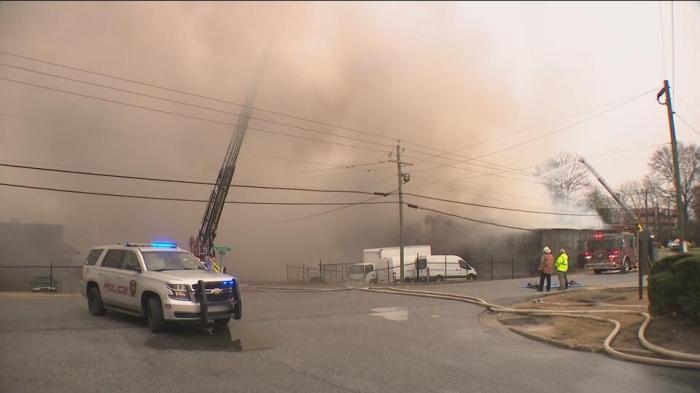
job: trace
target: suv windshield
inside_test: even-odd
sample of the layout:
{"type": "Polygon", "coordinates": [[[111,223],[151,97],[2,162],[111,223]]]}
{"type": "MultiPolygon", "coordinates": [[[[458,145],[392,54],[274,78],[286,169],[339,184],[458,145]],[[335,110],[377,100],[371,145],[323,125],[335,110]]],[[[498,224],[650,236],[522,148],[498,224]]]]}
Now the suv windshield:
{"type": "Polygon", "coordinates": [[[199,261],[198,259],[191,254],[186,252],[166,251],[142,251],[143,257],[147,270],[152,271],[179,270],[206,270],[199,261]]]}

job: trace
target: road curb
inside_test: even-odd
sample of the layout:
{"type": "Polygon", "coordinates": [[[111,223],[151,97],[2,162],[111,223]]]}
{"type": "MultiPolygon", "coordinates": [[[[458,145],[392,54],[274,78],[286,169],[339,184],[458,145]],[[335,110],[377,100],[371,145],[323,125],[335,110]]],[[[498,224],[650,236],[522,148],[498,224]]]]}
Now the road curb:
{"type": "Polygon", "coordinates": [[[561,348],[585,352],[598,353],[603,353],[603,348],[577,344],[570,344],[566,342],[542,336],[535,334],[519,328],[513,327],[507,327],[512,332],[527,338],[556,346],[561,348]]]}

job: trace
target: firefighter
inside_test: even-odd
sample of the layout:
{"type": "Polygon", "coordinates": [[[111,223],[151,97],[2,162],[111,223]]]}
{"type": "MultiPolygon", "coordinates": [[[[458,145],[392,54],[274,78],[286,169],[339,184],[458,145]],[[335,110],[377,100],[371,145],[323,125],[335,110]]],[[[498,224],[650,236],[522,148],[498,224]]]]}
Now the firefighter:
{"type": "Polygon", "coordinates": [[[547,290],[549,293],[551,286],[551,274],[553,273],[554,263],[554,258],[549,247],[545,246],[543,250],[544,254],[542,255],[538,269],[540,272],[540,278],[539,285],[537,291],[542,292],[543,291],[544,281],[546,278],[547,284],[547,290]]]}
{"type": "Polygon", "coordinates": [[[566,274],[568,270],[568,256],[566,253],[565,249],[561,249],[560,254],[556,260],[555,265],[556,270],[558,275],[559,283],[559,290],[563,290],[568,289],[568,280],[566,274]]]}

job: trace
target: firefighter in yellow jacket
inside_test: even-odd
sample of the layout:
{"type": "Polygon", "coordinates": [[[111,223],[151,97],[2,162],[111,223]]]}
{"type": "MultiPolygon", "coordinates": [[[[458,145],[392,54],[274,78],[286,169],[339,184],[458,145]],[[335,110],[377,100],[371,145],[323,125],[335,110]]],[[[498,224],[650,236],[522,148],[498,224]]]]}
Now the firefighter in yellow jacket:
{"type": "Polygon", "coordinates": [[[561,249],[560,254],[557,258],[555,264],[555,268],[557,272],[559,283],[559,290],[563,290],[568,289],[568,279],[566,273],[568,270],[568,256],[566,253],[565,249],[561,249]]]}

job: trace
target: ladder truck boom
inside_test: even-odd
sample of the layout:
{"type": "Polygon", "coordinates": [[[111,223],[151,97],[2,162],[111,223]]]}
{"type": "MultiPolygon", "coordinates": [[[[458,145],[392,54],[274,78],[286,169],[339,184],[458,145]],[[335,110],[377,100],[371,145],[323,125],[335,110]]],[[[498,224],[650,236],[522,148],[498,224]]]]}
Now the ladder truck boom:
{"type": "MultiPolygon", "coordinates": [[[[262,72],[260,72],[254,81],[247,95],[243,106],[240,112],[221,167],[217,179],[210,196],[197,237],[190,237],[190,249],[202,262],[208,257],[214,257],[214,243],[219,222],[236,167],[236,162],[246,134],[260,79],[262,72]]],[[[218,266],[213,268],[218,271],[218,266]]]]}
{"type": "Polygon", "coordinates": [[[611,196],[621,207],[625,212],[627,214],[635,219],[637,225],[641,228],[641,222],[637,215],[623,203],[618,194],[613,191],[612,189],[603,178],[583,157],[579,157],[578,161],[582,164],[588,169],[611,196]]]}

